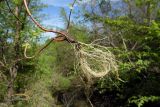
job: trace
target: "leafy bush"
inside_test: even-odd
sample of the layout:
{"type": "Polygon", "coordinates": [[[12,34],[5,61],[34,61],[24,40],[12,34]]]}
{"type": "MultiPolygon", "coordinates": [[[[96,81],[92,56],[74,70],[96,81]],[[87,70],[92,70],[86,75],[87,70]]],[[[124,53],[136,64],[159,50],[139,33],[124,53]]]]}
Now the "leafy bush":
{"type": "Polygon", "coordinates": [[[134,96],[130,98],[129,97],[128,103],[131,104],[136,104],[137,106],[138,107],[143,107],[144,104],[150,102],[155,102],[160,100],[160,96],[134,96]]]}

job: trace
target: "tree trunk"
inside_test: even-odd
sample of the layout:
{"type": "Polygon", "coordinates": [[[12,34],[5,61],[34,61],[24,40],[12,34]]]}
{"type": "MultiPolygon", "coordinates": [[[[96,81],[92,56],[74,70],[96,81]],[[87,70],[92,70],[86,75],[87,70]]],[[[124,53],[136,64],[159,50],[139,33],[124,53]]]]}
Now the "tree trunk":
{"type": "MultiPolygon", "coordinates": [[[[18,67],[16,62],[15,64],[11,65],[9,66],[11,66],[9,70],[9,78],[8,83],[7,98],[7,103],[8,105],[12,104],[14,92],[14,82],[16,78],[17,74],[18,67]]],[[[18,20],[15,22],[15,26],[16,24],[15,28],[16,28],[14,42],[14,56],[13,60],[16,61],[18,58],[19,60],[20,54],[20,41],[19,43],[20,39],[20,24],[18,20]]],[[[15,14],[18,18],[19,16],[19,9],[18,5],[15,9],[15,14]]]]}
{"type": "Polygon", "coordinates": [[[12,98],[14,94],[14,81],[17,75],[17,67],[15,64],[13,67],[9,69],[9,72],[10,76],[9,74],[10,78],[8,82],[8,86],[7,97],[6,101],[7,99],[7,103],[8,105],[12,104],[12,100],[14,100],[12,98]]]}
{"type": "Polygon", "coordinates": [[[147,21],[149,23],[147,23],[149,27],[151,23],[151,3],[149,1],[147,4],[147,11],[146,15],[147,21]]]}

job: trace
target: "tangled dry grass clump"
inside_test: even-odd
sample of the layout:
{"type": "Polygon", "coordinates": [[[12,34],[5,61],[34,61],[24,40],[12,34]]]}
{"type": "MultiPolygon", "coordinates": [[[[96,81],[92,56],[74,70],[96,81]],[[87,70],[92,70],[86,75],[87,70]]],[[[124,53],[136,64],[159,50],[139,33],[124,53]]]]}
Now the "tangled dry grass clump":
{"type": "Polygon", "coordinates": [[[116,59],[114,55],[110,50],[109,47],[102,46],[94,44],[89,44],[81,43],[81,41],[77,47],[76,45],[75,51],[76,57],[78,61],[80,68],[82,72],[88,79],[95,78],[101,78],[105,76],[111,72],[114,73],[118,76],[118,67],[116,59]]]}

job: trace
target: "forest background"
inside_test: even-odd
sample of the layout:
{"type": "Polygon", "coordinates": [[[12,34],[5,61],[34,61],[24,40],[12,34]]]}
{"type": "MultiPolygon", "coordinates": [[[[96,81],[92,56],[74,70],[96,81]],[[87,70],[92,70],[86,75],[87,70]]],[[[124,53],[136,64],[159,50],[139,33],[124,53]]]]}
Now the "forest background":
{"type": "MultiPolygon", "coordinates": [[[[82,74],[80,69],[75,68],[76,59],[72,46],[66,42],[54,43],[54,42],[40,54],[33,59],[24,59],[24,47],[27,43],[30,47],[27,52],[27,54],[32,55],[49,41],[48,35],[35,26],[28,16],[22,0],[0,0],[0,107],[91,107],[152,107],[158,105],[160,101],[160,23],[160,0],[118,0],[114,1],[110,0],[92,0],[88,1],[84,0],[77,0],[74,7],[68,4],[68,10],[61,8],[60,16],[63,20],[64,24],[62,28],[58,25],[56,26],[58,30],[64,30],[69,20],[68,15],[69,10],[73,9],[70,25],[68,31],[70,35],[77,40],[86,43],[93,43],[107,47],[110,47],[115,56],[118,61],[118,68],[119,76],[123,81],[118,80],[113,74],[109,74],[102,78],[97,78],[92,81],[92,83],[88,82],[83,74],[82,74]]],[[[48,6],[44,4],[39,0],[27,0],[28,6],[34,17],[40,23],[48,17],[41,11],[48,6]]],[[[44,27],[53,28],[53,26],[47,26],[43,23],[44,27]]],[[[49,34],[49,38],[53,35],[49,34]]],[[[53,36],[57,36],[54,33],[53,36]]]]}

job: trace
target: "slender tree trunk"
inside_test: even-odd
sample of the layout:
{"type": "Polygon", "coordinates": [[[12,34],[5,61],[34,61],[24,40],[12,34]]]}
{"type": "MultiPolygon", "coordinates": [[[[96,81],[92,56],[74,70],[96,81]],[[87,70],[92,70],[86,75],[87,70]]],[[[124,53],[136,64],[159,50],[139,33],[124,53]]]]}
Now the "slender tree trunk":
{"type": "Polygon", "coordinates": [[[147,21],[148,23],[146,24],[150,25],[151,21],[151,3],[149,1],[147,4],[147,14],[146,12],[147,21]]]}
{"type": "MultiPolygon", "coordinates": [[[[19,56],[20,49],[19,51],[20,47],[20,43],[19,45],[20,41],[20,23],[17,19],[16,23],[16,27],[15,36],[14,44],[15,42],[14,50],[15,48],[15,58],[16,60],[19,56]]],[[[17,6],[15,10],[15,14],[18,18],[19,16],[19,9],[17,6]]]]}
{"type": "MultiPolygon", "coordinates": [[[[12,98],[14,94],[14,82],[16,78],[17,74],[18,66],[16,62],[15,64],[11,65],[10,69],[9,70],[9,77],[8,86],[7,97],[7,101],[8,105],[12,104],[12,100],[13,100],[12,98]]],[[[16,24],[15,29],[16,27],[15,32],[14,45],[14,56],[13,60],[17,60],[20,56],[20,41],[19,43],[20,39],[20,24],[18,20],[15,22],[15,26],[16,24]]],[[[15,9],[15,14],[18,18],[19,16],[19,9],[18,5],[15,9]]]]}
{"type": "Polygon", "coordinates": [[[14,66],[9,69],[9,72],[10,76],[9,74],[10,78],[8,82],[8,86],[7,97],[7,103],[8,105],[12,104],[12,97],[14,94],[14,81],[17,75],[17,66],[14,65],[14,66]]]}
{"type": "MultiPolygon", "coordinates": [[[[28,13],[24,12],[24,19],[20,21],[24,22],[22,23],[18,20],[15,21],[15,34],[13,46],[14,48],[14,59],[13,57],[12,61],[15,61],[21,57],[21,44],[20,31],[24,30],[25,26],[26,16],[27,18],[27,14],[28,13]]],[[[9,105],[12,104],[13,100],[13,96],[15,92],[14,93],[14,89],[15,79],[16,79],[19,66],[18,67],[18,62],[17,62],[11,66],[9,70],[8,88],[7,93],[7,98],[6,100],[9,105]]],[[[19,19],[20,15],[22,18],[21,13],[23,10],[23,5],[24,7],[23,1],[20,5],[15,7],[15,13],[14,13],[19,19]]],[[[30,1],[32,0],[28,0],[28,4],[30,4],[30,1]]]]}

